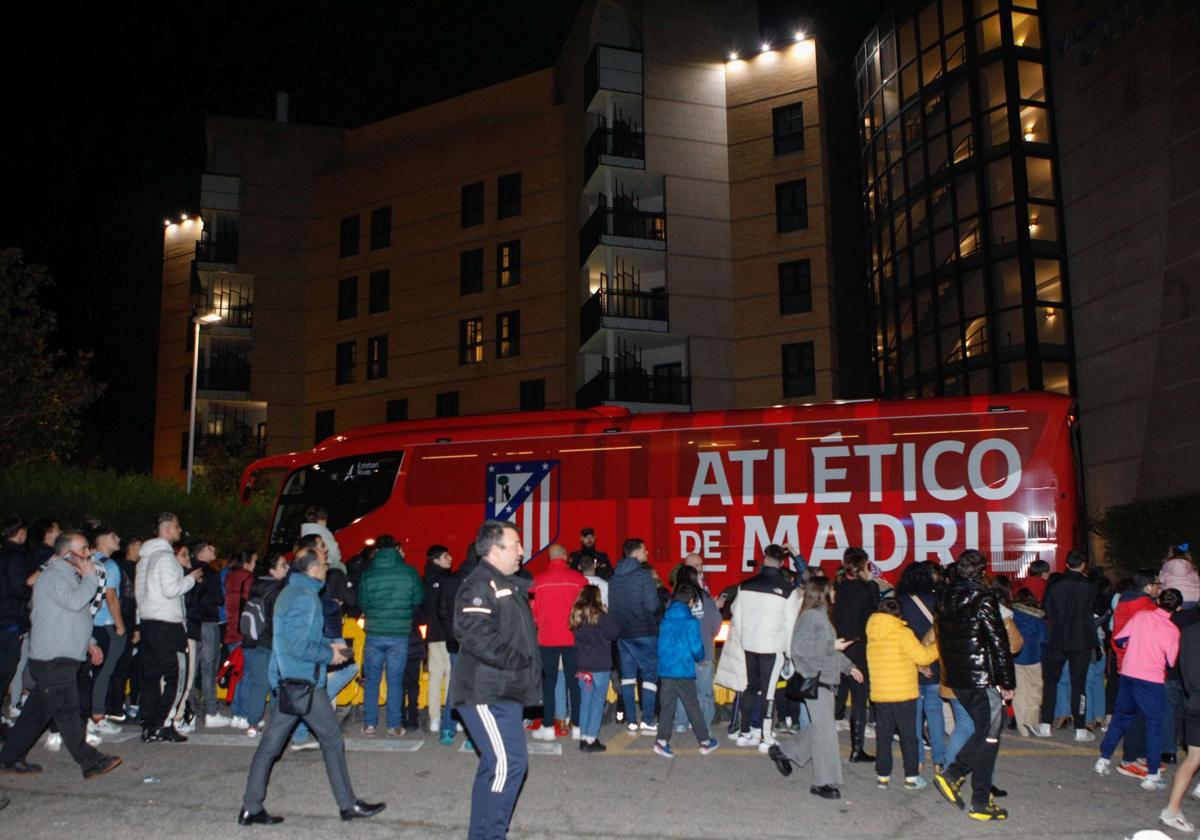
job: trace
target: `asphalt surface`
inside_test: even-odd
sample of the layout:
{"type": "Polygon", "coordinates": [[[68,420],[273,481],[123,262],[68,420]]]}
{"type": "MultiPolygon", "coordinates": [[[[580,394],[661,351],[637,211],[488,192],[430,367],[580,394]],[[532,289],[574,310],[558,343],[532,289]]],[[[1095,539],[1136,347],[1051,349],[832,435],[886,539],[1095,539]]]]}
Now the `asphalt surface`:
{"type": "MultiPolygon", "coordinates": [[[[1091,744],[1077,745],[1061,732],[1050,740],[1032,740],[1005,732],[995,782],[1010,792],[1002,802],[1012,813],[1004,823],[979,823],[941,799],[932,787],[915,794],[876,786],[872,764],[845,765],[841,801],[824,801],[809,794],[810,768],[798,768],[785,780],[758,751],[736,748],[718,723],[722,746],[715,754],[700,757],[691,734],[678,734],[671,740],[678,757],[670,761],[651,753],[652,739],[606,726],[601,736],[611,747],[605,754],[581,755],[575,742],[561,739],[551,744],[531,740],[531,767],[509,834],[521,838],[827,838],[961,838],[1004,835],[1025,838],[1122,838],[1155,825],[1168,794],[1142,791],[1135,780],[1116,775],[1100,778],[1091,771],[1097,749],[1091,744]]],[[[356,726],[346,725],[348,760],[357,795],[368,801],[386,801],[388,809],[374,819],[342,823],[330,793],[319,751],[287,752],[274,771],[266,805],[270,812],[287,818],[280,826],[243,829],[234,823],[255,741],[228,729],[201,733],[186,744],[140,744],[132,727],[100,749],[123,756],[125,764],[106,776],[86,782],[65,750],[50,754],[40,743],[28,757],[45,768],[42,774],[20,777],[0,774],[0,794],[13,800],[0,814],[0,838],[157,838],[209,840],[229,836],[296,838],[441,838],[466,836],[470,787],[478,763],[459,735],[454,748],[438,744],[435,736],[412,734],[396,739],[358,737],[356,726]]],[[[1200,802],[1188,797],[1183,813],[1200,823],[1200,802]]]]}

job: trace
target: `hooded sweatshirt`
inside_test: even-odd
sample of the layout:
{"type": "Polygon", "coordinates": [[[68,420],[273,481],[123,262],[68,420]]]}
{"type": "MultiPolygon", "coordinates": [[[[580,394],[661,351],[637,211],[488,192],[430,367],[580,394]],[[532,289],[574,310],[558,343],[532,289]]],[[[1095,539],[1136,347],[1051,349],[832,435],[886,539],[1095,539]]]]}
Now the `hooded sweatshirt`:
{"type": "Polygon", "coordinates": [[[886,703],[916,700],[919,696],[917,667],[930,665],[939,658],[937,645],[924,646],[916,637],[912,630],[899,618],[883,612],[876,612],[868,619],[865,630],[866,640],[866,657],[870,671],[870,698],[872,702],[886,703]]]}
{"type": "Polygon", "coordinates": [[[140,561],[135,583],[135,590],[138,607],[139,620],[153,620],[181,624],[185,623],[185,609],[183,596],[195,586],[195,578],[185,574],[169,542],[161,537],[145,541],[139,552],[140,561]]]}
{"type": "Polygon", "coordinates": [[[321,536],[325,543],[327,550],[327,561],[330,569],[338,569],[345,574],[346,568],[343,562],[339,544],[334,536],[327,526],[319,523],[302,523],[300,533],[302,537],[311,534],[321,536]]]}
{"type": "Polygon", "coordinates": [[[659,674],[663,679],[696,679],[696,663],[705,659],[705,651],[700,631],[700,623],[687,605],[681,601],[671,600],[659,628],[657,647],[659,674]]]}
{"type": "Polygon", "coordinates": [[[626,557],[619,562],[613,576],[609,582],[609,611],[620,627],[620,639],[629,639],[655,636],[658,632],[657,619],[661,605],[651,572],[642,566],[636,558],[626,557]]]}
{"type": "Polygon", "coordinates": [[[1179,652],[1180,630],[1171,620],[1171,614],[1160,608],[1141,610],[1131,617],[1124,627],[1115,637],[1115,642],[1126,638],[1125,653],[1120,670],[1121,676],[1159,684],[1164,683],[1166,670],[1175,664],[1179,652]]]}

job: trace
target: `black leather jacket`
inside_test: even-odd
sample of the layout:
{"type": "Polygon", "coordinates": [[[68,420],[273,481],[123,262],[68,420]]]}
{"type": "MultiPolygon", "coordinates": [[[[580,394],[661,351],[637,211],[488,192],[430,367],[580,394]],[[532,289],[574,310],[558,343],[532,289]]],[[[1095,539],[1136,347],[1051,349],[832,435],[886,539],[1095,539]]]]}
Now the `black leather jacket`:
{"type": "Polygon", "coordinates": [[[1009,690],[1015,688],[1015,670],[1006,632],[1000,613],[998,600],[994,592],[972,580],[956,579],[943,591],[938,603],[937,633],[945,685],[952,689],[997,687],[1009,690]]]}

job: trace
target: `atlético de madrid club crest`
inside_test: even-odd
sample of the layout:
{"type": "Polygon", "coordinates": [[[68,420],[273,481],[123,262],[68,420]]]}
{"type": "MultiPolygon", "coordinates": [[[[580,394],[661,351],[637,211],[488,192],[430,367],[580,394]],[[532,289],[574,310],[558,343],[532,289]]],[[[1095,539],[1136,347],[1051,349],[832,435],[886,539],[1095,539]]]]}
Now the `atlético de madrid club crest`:
{"type": "Polygon", "coordinates": [[[556,460],[504,462],[489,464],[487,468],[485,514],[487,518],[512,522],[521,534],[527,561],[533,559],[559,538],[560,477],[560,462],[556,460]]]}

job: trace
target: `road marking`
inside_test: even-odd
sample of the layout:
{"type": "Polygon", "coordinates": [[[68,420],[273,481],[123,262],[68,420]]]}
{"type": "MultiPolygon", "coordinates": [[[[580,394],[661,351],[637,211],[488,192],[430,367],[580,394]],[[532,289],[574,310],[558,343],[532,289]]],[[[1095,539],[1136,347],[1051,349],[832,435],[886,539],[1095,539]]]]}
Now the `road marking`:
{"type": "MultiPolygon", "coordinates": [[[[562,744],[533,741],[527,741],[527,751],[529,755],[554,755],[561,756],[563,752],[562,744]]],[[[456,751],[460,753],[468,753],[475,756],[475,748],[468,747],[468,743],[465,739],[456,751]]]]}

